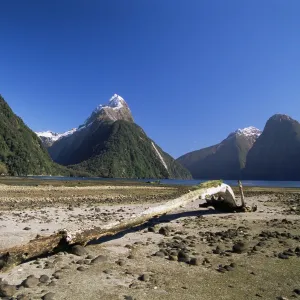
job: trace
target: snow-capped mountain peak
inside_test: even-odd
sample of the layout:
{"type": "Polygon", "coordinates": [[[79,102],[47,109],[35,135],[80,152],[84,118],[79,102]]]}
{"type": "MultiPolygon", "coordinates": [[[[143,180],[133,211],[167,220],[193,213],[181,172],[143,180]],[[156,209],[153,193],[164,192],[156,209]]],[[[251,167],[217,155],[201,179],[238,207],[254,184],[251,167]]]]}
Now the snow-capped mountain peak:
{"type": "Polygon", "coordinates": [[[262,132],[258,128],[251,126],[249,127],[248,127],[241,129],[236,130],[235,133],[239,135],[244,135],[250,137],[258,137],[260,136],[262,132]]]}
{"type": "Polygon", "coordinates": [[[75,133],[86,129],[93,124],[96,120],[111,121],[124,120],[128,121],[133,122],[133,120],[130,109],[125,101],[120,95],[114,94],[110,99],[106,105],[100,105],[95,109],[87,120],[81,125],[77,128],[75,128],[64,133],[56,133],[51,131],[39,132],[35,132],[40,138],[46,146],[51,146],[55,142],[62,138],[70,136],[75,133]]]}
{"type": "Polygon", "coordinates": [[[244,136],[248,138],[252,138],[256,139],[261,135],[262,131],[255,127],[251,126],[241,129],[238,129],[235,131],[229,134],[228,138],[230,138],[234,136],[244,136]]]}
{"type": "Polygon", "coordinates": [[[45,140],[49,143],[53,143],[58,140],[64,137],[71,135],[78,130],[75,128],[72,129],[66,132],[62,133],[57,133],[50,131],[40,132],[36,132],[36,133],[41,139],[45,141],[45,140]]]}
{"type": "Polygon", "coordinates": [[[117,110],[123,108],[126,103],[124,99],[120,96],[116,94],[114,94],[110,99],[108,103],[109,104],[104,105],[100,104],[95,110],[94,112],[96,113],[100,111],[101,109],[106,108],[111,108],[115,110],[117,110]]]}

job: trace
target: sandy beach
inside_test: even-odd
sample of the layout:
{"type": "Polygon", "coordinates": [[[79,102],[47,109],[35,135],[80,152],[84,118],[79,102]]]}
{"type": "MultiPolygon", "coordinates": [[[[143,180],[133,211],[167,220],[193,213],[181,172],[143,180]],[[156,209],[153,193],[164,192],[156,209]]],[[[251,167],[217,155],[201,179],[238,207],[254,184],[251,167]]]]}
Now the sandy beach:
{"type": "MultiPolygon", "coordinates": [[[[257,204],[258,210],[254,213],[221,213],[211,209],[199,208],[200,200],[161,217],[152,220],[144,225],[113,236],[104,238],[85,247],[36,259],[14,267],[5,273],[0,273],[2,299],[173,299],[292,299],[300,296],[300,217],[299,213],[300,201],[300,191],[296,189],[261,189],[249,188],[245,190],[247,205],[257,204]]],[[[125,220],[135,214],[186,192],[187,188],[175,187],[120,185],[90,185],[86,183],[82,186],[53,185],[0,185],[0,250],[26,243],[38,235],[49,235],[63,229],[75,231],[79,229],[103,225],[120,220],[125,220]]]]}

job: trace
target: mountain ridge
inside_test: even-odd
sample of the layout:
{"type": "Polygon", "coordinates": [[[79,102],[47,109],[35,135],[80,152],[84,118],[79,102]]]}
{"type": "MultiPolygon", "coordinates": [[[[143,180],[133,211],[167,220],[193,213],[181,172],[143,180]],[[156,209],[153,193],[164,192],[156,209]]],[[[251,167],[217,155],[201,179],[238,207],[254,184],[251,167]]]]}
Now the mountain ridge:
{"type": "Polygon", "coordinates": [[[58,134],[50,132],[37,133],[54,161],[65,166],[69,166],[75,170],[92,173],[95,176],[103,177],[152,178],[177,178],[192,179],[190,173],[152,141],[146,134],[141,127],[135,124],[129,107],[124,99],[116,93],[109,101],[107,105],[99,105],[91,114],[84,123],[70,133],[66,134],[58,134]]]}
{"type": "Polygon", "coordinates": [[[252,126],[241,129],[238,129],[230,134],[223,140],[220,143],[194,151],[190,152],[179,157],[177,161],[189,170],[194,178],[203,179],[224,179],[241,178],[242,170],[245,166],[246,162],[246,156],[258,137],[260,136],[261,132],[260,130],[252,126]]]}

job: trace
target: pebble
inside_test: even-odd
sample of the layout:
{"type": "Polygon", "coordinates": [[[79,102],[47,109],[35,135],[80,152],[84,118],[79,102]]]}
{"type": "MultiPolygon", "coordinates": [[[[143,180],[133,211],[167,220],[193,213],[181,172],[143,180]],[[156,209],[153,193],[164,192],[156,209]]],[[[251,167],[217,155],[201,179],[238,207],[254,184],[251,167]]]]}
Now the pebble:
{"type": "Polygon", "coordinates": [[[98,256],[91,261],[91,264],[96,264],[100,263],[105,262],[108,260],[107,256],[101,255],[98,256]]]}
{"type": "Polygon", "coordinates": [[[46,294],[41,298],[44,300],[53,300],[55,295],[53,292],[50,292],[46,294]]]}
{"type": "Polygon", "coordinates": [[[159,230],[159,234],[161,234],[165,236],[169,236],[170,234],[170,232],[168,228],[166,227],[161,227],[159,230]]]}
{"type": "Polygon", "coordinates": [[[0,287],[0,296],[3,297],[12,297],[16,292],[17,291],[16,287],[17,286],[11,285],[4,283],[1,282],[0,287]]]}
{"type": "Polygon", "coordinates": [[[47,283],[50,279],[47,275],[41,275],[39,279],[40,282],[43,283],[47,283]]]}
{"type": "Polygon", "coordinates": [[[165,257],[165,253],[161,251],[159,251],[155,253],[155,257],[156,256],[164,258],[165,257]]]}
{"type": "Polygon", "coordinates": [[[150,278],[149,274],[144,274],[140,276],[139,279],[141,281],[142,281],[146,282],[150,280],[150,278]]]}
{"type": "Polygon", "coordinates": [[[26,279],[22,282],[22,286],[24,286],[26,288],[32,288],[37,286],[39,282],[39,279],[34,276],[35,275],[31,275],[26,278],[28,279],[26,279]]]}
{"type": "Polygon", "coordinates": [[[190,265],[199,266],[201,263],[199,258],[191,258],[190,263],[190,265]]]}
{"type": "Polygon", "coordinates": [[[243,253],[247,251],[249,247],[248,243],[240,241],[240,242],[237,243],[233,245],[232,251],[235,253],[243,253]]]}
{"type": "Polygon", "coordinates": [[[87,255],[87,251],[86,250],[83,246],[79,245],[76,245],[72,247],[71,252],[73,254],[79,256],[83,256],[87,255]]]}

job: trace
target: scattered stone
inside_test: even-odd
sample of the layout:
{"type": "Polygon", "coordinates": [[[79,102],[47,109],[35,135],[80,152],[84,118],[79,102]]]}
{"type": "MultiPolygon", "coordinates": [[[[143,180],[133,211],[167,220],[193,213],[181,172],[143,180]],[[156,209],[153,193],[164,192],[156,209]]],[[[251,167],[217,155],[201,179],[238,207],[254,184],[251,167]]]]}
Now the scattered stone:
{"type": "Polygon", "coordinates": [[[35,275],[31,275],[27,277],[28,278],[24,280],[21,285],[25,287],[26,288],[32,288],[37,286],[39,282],[39,279],[34,276],[35,275]]]}
{"type": "Polygon", "coordinates": [[[161,227],[159,230],[159,234],[161,234],[165,236],[169,236],[170,234],[170,232],[168,228],[166,227],[161,227]]]}
{"type": "Polygon", "coordinates": [[[200,264],[201,263],[199,258],[191,258],[190,263],[190,265],[199,266],[200,264]]]}
{"type": "Polygon", "coordinates": [[[83,246],[79,245],[74,245],[76,246],[73,246],[71,250],[72,254],[79,256],[83,256],[87,255],[87,251],[86,250],[83,246]]]}
{"type": "Polygon", "coordinates": [[[159,251],[155,253],[155,257],[156,256],[164,258],[165,257],[165,253],[161,251],[159,251]]]}
{"type": "Polygon", "coordinates": [[[140,276],[139,279],[141,281],[142,281],[146,282],[150,280],[150,276],[148,274],[144,274],[140,276]]]}
{"type": "Polygon", "coordinates": [[[178,256],[178,260],[179,262],[183,262],[188,263],[190,260],[190,258],[188,254],[182,251],[179,251],[178,256]]]}
{"type": "Polygon", "coordinates": [[[231,250],[235,253],[239,253],[240,254],[246,252],[249,248],[249,247],[248,243],[240,241],[240,242],[237,243],[233,245],[233,249],[231,250]]]}
{"type": "Polygon", "coordinates": [[[96,264],[106,262],[108,260],[107,256],[101,255],[98,256],[91,261],[91,264],[96,264]]]}
{"type": "Polygon", "coordinates": [[[55,296],[56,295],[52,292],[50,292],[46,294],[41,298],[44,300],[53,300],[55,296]]]}
{"type": "Polygon", "coordinates": [[[40,282],[43,283],[47,283],[50,279],[47,275],[41,275],[39,279],[40,282]]]}
{"type": "Polygon", "coordinates": [[[289,259],[289,256],[285,254],[281,253],[279,253],[278,256],[278,258],[283,259],[289,259]]]}
{"type": "Polygon", "coordinates": [[[178,256],[176,255],[169,255],[169,260],[172,261],[178,261],[178,256]]]}
{"type": "Polygon", "coordinates": [[[300,289],[294,289],[294,291],[293,292],[298,295],[300,295],[300,289]]]}
{"type": "Polygon", "coordinates": [[[3,297],[12,297],[16,292],[17,291],[16,286],[12,285],[11,285],[4,283],[1,282],[0,285],[0,296],[3,297]]]}

